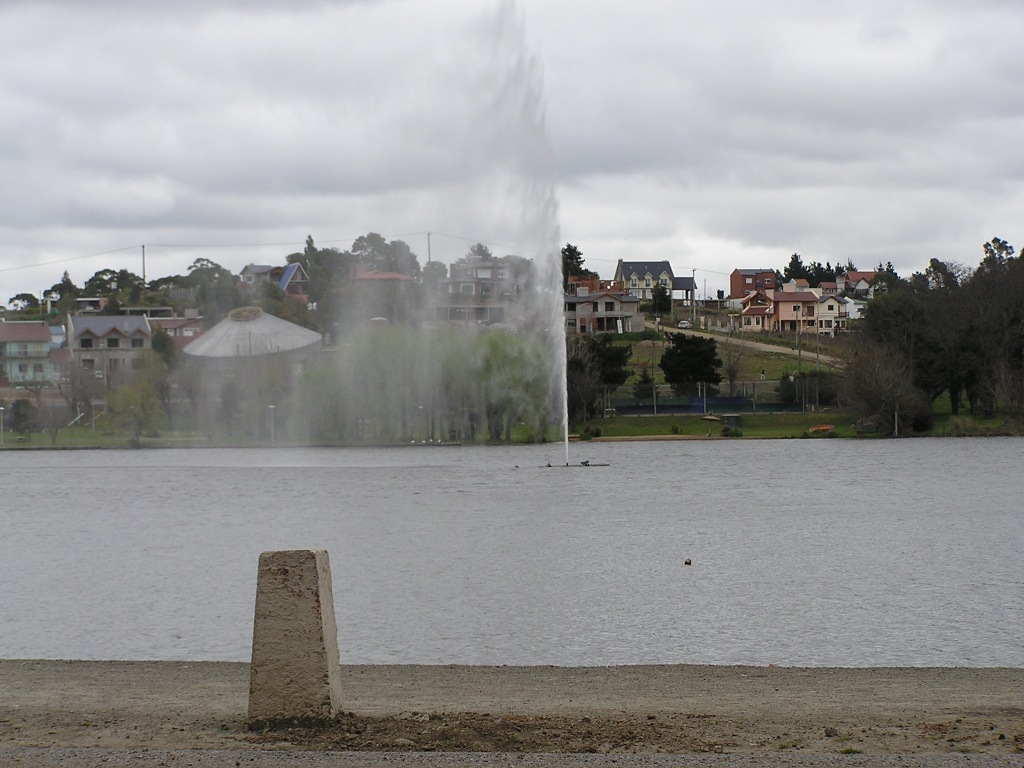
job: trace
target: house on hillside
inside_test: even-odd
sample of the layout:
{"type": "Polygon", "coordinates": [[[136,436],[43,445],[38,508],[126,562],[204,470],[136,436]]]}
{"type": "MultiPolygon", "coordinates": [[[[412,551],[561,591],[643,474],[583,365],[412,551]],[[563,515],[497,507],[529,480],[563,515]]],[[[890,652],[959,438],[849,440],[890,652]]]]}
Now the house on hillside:
{"type": "Polygon", "coordinates": [[[864,299],[869,299],[873,298],[874,292],[873,285],[878,276],[878,272],[874,270],[870,271],[854,271],[850,270],[844,277],[844,290],[846,294],[858,297],[864,299]]]}
{"type": "Polygon", "coordinates": [[[441,322],[470,323],[487,325],[515,323],[519,318],[518,300],[527,288],[526,283],[528,276],[524,260],[514,256],[497,257],[470,253],[449,266],[449,277],[439,282],[440,293],[435,297],[434,319],[441,322]]]}
{"type": "Polygon", "coordinates": [[[741,269],[737,268],[730,275],[730,299],[740,299],[752,292],[763,292],[777,289],[775,270],[763,268],[753,269],[741,269]]]}
{"type": "Polygon", "coordinates": [[[619,259],[612,281],[622,286],[623,290],[633,296],[643,300],[652,300],[654,287],[659,284],[663,286],[674,300],[680,300],[687,306],[691,306],[695,298],[695,280],[691,277],[675,277],[669,261],[646,262],[642,261],[626,261],[619,259]]]}
{"type": "Polygon", "coordinates": [[[605,291],[591,293],[585,288],[578,288],[576,295],[565,295],[564,300],[564,312],[566,335],[580,334],[609,333],[620,334],[643,330],[643,322],[639,312],[640,298],[628,294],[605,291]]]}
{"type": "Polygon", "coordinates": [[[283,291],[286,295],[294,297],[304,302],[308,302],[309,286],[309,277],[301,263],[295,262],[284,266],[258,265],[250,264],[243,268],[239,276],[241,282],[251,297],[258,298],[261,286],[268,283],[275,285],[283,291]]]}
{"type": "Polygon", "coordinates": [[[54,365],[52,357],[51,336],[48,324],[44,321],[12,321],[0,320],[0,376],[7,385],[13,387],[48,383],[54,379],[54,365]]]}
{"type": "Polygon", "coordinates": [[[97,378],[114,379],[124,370],[138,368],[143,364],[143,352],[151,347],[152,331],[149,319],[143,315],[128,316],[88,315],[69,315],[66,322],[67,343],[72,363],[79,365],[85,370],[94,372],[97,378]]]}
{"type": "Polygon", "coordinates": [[[834,336],[847,329],[848,315],[847,305],[851,302],[846,298],[838,295],[824,294],[818,299],[817,333],[834,336]]]}
{"type": "Polygon", "coordinates": [[[770,330],[772,326],[772,305],[763,291],[754,291],[745,295],[740,301],[740,311],[739,332],[744,333],[765,332],[770,330]]]}
{"type": "Polygon", "coordinates": [[[811,291],[773,291],[768,297],[771,307],[772,330],[787,333],[815,333],[817,329],[816,313],[819,296],[811,291]]]}

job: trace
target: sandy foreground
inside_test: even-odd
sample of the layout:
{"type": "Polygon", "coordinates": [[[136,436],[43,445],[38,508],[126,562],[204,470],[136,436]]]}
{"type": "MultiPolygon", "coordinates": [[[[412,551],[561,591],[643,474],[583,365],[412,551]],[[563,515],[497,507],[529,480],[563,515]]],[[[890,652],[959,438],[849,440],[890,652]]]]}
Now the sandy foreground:
{"type": "Polygon", "coordinates": [[[420,666],[343,666],[343,713],[330,728],[250,731],[246,724],[249,666],[237,662],[112,662],[0,660],[0,764],[39,768],[58,765],[211,766],[401,765],[433,768],[454,763],[531,766],[734,765],[988,765],[1024,767],[1024,669],[904,668],[849,669],[678,665],[589,668],[420,666]]]}

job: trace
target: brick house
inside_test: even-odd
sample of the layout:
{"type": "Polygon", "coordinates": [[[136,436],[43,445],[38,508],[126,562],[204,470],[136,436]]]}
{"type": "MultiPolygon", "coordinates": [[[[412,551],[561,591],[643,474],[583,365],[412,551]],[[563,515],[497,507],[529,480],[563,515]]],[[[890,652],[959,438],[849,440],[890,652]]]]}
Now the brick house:
{"type": "Polygon", "coordinates": [[[749,293],[758,291],[765,292],[777,289],[775,269],[734,269],[730,276],[730,299],[741,299],[749,293]]]}

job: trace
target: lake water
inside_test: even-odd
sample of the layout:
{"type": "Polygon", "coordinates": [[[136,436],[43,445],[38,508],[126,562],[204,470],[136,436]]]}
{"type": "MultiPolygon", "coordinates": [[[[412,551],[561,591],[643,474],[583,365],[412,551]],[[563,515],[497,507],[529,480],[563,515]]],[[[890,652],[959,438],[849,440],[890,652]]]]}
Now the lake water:
{"type": "Polygon", "coordinates": [[[653,663],[766,664],[821,666],[1024,666],[1024,441],[1011,439],[925,439],[880,441],[824,440],[609,443],[573,445],[572,460],[610,465],[565,468],[562,446],[444,448],[6,452],[0,455],[0,658],[248,660],[258,556],[263,550],[320,547],[330,550],[342,663],[422,663],[595,665],[653,663]]]}

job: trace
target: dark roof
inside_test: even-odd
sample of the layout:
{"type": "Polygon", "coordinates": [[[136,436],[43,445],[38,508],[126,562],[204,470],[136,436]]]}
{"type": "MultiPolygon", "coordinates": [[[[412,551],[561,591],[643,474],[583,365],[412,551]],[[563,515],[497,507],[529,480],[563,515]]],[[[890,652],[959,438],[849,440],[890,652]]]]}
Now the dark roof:
{"type": "Polygon", "coordinates": [[[696,284],[693,277],[673,277],[672,290],[683,291],[696,291],[696,284]]]}
{"type": "Polygon", "coordinates": [[[68,317],[71,334],[76,338],[86,333],[90,333],[98,337],[103,337],[115,332],[128,336],[135,334],[150,336],[151,330],[147,317],[141,316],[83,315],[73,315],[68,317]]]}
{"type": "Polygon", "coordinates": [[[632,274],[645,275],[643,274],[659,275],[665,272],[674,277],[674,274],[670,262],[666,260],[660,261],[628,261],[620,260],[619,264],[623,275],[632,274]]]}

